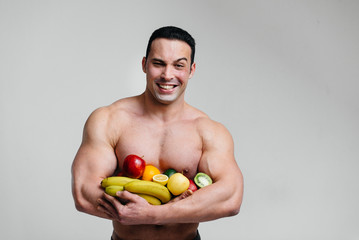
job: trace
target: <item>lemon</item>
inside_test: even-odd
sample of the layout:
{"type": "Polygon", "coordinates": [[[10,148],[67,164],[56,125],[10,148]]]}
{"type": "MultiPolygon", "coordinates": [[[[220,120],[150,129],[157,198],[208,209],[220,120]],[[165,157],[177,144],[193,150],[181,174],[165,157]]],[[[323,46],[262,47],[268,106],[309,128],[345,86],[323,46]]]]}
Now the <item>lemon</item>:
{"type": "Polygon", "coordinates": [[[169,178],[168,177],[167,175],[163,174],[157,174],[153,176],[153,181],[161,184],[162,185],[166,185],[166,182],[167,184],[169,178]]]}
{"type": "Polygon", "coordinates": [[[172,194],[176,196],[181,194],[187,190],[188,188],[190,183],[188,178],[181,173],[174,173],[169,179],[167,183],[167,187],[172,194]]]}

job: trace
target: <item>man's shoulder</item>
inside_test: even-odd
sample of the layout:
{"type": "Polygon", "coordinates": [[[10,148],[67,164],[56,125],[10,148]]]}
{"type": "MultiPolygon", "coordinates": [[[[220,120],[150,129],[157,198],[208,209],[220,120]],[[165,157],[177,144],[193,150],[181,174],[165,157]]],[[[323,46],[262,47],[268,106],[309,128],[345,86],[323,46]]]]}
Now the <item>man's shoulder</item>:
{"type": "Polygon", "coordinates": [[[199,110],[197,110],[197,115],[195,119],[195,121],[196,127],[200,135],[205,139],[210,139],[216,136],[217,135],[226,135],[230,134],[226,127],[221,123],[217,121],[212,119],[206,114],[199,110]]]}
{"type": "Polygon", "coordinates": [[[211,117],[205,116],[204,117],[200,117],[196,119],[197,127],[200,131],[211,132],[224,131],[226,130],[225,126],[221,123],[210,118],[211,117]]]}
{"type": "Polygon", "coordinates": [[[136,97],[131,97],[127,98],[121,99],[109,105],[100,107],[94,110],[90,115],[87,120],[85,124],[85,136],[97,136],[98,138],[102,137],[112,143],[114,143],[119,135],[120,135],[119,131],[131,121],[131,115],[135,114],[136,104],[136,97]]]}
{"type": "Polygon", "coordinates": [[[136,95],[135,97],[131,97],[120,99],[116,101],[109,105],[100,107],[94,110],[92,114],[91,115],[99,116],[105,118],[119,117],[117,116],[122,114],[122,118],[123,117],[128,114],[135,114],[139,109],[139,103],[138,98],[136,95]]]}
{"type": "Polygon", "coordinates": [[[199,109],[187,104],[189,116],[196,122],[196,125],[201,127],[202,126],[206,127],[207,126],[213,126],[218,124],[220,123],[213,120],[204,112],[200,110],[199,109]]]}
{"type": "Polygon", "coordinates": [[[227,147],[228,146],[232,146],[231,142],[233,142],[231,134],[225,126],[221,123],[217,121],[213,120],[208,117],[201,117],[197,119],[197,123],[196,125],[197,131],[202,140],[204,145],[203,145],[205,149],[208,149],[219,146],[227,147]]]}
{"type": "Polygon", "coordinates": [[[119,124],[125,124],[131,117],[133,115],[139,114],[139,105],[137,97],[127,97],[129,98],[124,98],[117,101],[109,105],[100,107],[94,110],[90,115],[87,121],[87,124],[94,125],[100,127],[101,125],[109,129],[111,126],[115,127],[119,124]]]}

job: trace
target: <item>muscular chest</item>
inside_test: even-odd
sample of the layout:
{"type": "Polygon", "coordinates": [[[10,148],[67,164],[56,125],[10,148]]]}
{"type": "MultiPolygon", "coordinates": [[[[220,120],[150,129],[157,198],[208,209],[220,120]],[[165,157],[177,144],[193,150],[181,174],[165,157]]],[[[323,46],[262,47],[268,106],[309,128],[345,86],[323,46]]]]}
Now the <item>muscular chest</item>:
{"type": "Polygon", "coordinates": [[[159,168],[162,172],[169,168],[174,168],[177,172],[182,172],[188,177],[193,178],[197,171],[198,164],[202,153],[202,144],[201,139],[193,125],[189,122],[183,122],[165,125],[159,125],[148,123],[131,122],[122,132],[115,149],[119,163],[119,167],[121,167],[123,163],[123,159],[129,154],[135,154],[143,157],[147,164],[152,164],[159,168]]]}

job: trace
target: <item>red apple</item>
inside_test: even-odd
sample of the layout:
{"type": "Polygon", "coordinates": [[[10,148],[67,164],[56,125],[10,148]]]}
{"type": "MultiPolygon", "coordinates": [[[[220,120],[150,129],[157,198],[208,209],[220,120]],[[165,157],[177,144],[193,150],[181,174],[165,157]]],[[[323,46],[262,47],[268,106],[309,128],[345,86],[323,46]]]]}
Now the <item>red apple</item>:
{"type": "Polygon", "coordinates": [[[140,178],[142,175],[144,171],[146,164],[144,160],[140,157],[136,155],[130,154],[132,155],[129,155],[124,159],[123,168],[122,170],[124,175],[128,177],[135,178],[140,178]]]}
{"type": "Polygon", "coordinates": [[[194,192],[198,189],[195,183],[192,179],[189,180],[190,182],[188,189],[188,190],[192,190],[192,192],[194,192]]]}

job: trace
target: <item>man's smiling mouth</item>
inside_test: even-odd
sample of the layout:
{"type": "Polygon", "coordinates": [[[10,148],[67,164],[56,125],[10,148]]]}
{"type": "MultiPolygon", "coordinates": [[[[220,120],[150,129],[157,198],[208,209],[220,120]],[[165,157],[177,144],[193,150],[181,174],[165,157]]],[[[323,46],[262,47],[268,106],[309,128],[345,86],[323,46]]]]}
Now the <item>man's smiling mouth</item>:
{"type": "Polygon", "coordinates": [[[167,85],[163,84],[156,84],[161,88],[167,90],[173,89],[174,88],[178,86],[176,85],[169,85],[165,84],[167,85]]]}

